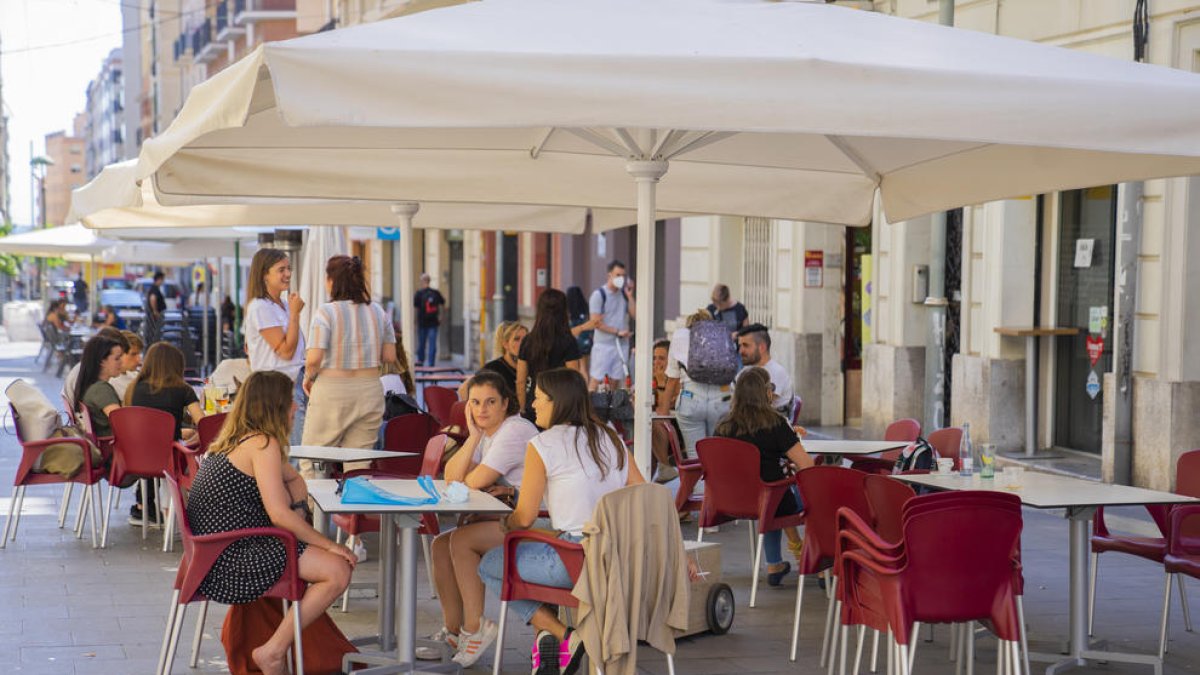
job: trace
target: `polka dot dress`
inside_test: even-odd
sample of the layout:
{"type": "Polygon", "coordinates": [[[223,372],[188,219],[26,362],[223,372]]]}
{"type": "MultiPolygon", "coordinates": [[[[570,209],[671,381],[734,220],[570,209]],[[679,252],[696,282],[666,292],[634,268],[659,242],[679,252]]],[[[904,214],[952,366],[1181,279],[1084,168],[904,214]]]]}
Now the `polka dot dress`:
{"type": "MultiPolygon", "coordinates": [[[[207,456],[198,470],[187,503],[188,522],[195,535],[203,535],[248,528],[273,527],[264,505],[255,479],[236,468],[224,454],[207,456]]],[[[225,604],[244,604],[258,599],[280,579],[286,563],[285,545],[273,537],[257,536],[238,540],[225,549],[200,586],[200,592],[213,601],[225,604]]],[[[298,556],[304,552],[306,544],[298,542],[298,556]]]]}

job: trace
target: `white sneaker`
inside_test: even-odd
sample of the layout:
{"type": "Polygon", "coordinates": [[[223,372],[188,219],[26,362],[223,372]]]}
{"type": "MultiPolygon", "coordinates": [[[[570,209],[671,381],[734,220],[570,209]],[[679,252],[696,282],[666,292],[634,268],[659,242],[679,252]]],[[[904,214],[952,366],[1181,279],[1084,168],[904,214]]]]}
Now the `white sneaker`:
{"type": "Polygon", "coordinates": [[[451,659],[463,667],[469,667],[475,664],[495,641],[498,633],[498,624],[482,617],[479,631],[471,634],[464,632],[460,634],[458,651],[451,659]]]}
{"type": "Polygon", "coordinates": [[[361,539],[356,539],[352,550],[356,557],[359,563],[365,562],[368,558],[368,553],[364,543],[363,543],[361,539]]]}
{"type": "Polygon", "coordinates": [[[452,633],[444,626],[439,630],[424,640],[431,642],[439,643],[439,646],[420,646],[416,648],[415,653],[416,658],[420,660],[437,661],[442,660],[444,653],[448,653],[453,654],[457,652],[460,639],[459,635],[452,633]],[[441,647],[442,644],[449,648],[448,651],[441,647]]]}

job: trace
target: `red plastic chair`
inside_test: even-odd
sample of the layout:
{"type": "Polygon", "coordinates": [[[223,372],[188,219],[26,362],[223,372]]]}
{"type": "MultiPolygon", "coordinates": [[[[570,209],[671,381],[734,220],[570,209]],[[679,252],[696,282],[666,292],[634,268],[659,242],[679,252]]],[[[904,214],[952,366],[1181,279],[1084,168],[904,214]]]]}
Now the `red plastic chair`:
{"type": "Polygon", "coordinates": [[[762,557],[763,537],[766,532],[805,524],[805,513],[782,516],[775,515],[780,502],[793,484],[793,480],[788,479],[767,483],[760,479],[760,451],[751,443],[729,438],[703,438],[695,444],[705,478],[705,486],[699,525],[700,530],[733,520],[757,521],[757,527],[752,523],[752,535],[757,529],[757,539],[753,546],[753,577],[749,607],[754,607],[762,557]]]}
{"type": "MultiPolygon", "coordinates": [[[[114,433],[113,454],[108,480],[110,485],[108,503],[113,503],[118,486],[130,476],[139,478],[143,506],[149,503],[147,498],[151,480],[155,481],[165,473],[173,475],[177,472],[177,453],[192,451],[175,441],[175,418],[171,414],[157,409],[135,406],[127,406],[114,411],[108,417],[114,433]]],[[[105,509],[104,524],[100,547],[106,547],[111,509],[105,509]]],[[[142,535],[144,540],[148,533],[147,512],[143,509],[142,535]]],[[[164,528],[164,547],[169,543],[167,528],[164,528]]]]}
{"type": "Polygon", "coordinates": [[[898,542],[902,539],[902,523],[903,509],[908,501],[916,496],[913,488],[906,483],[886,476],[867,475],[864,482],[864,487],[871,514],[874,529],[885,541],[898,542]]]}
{"type": "Polygon", "coordinates": [[[454,404],[459,401],[457,393],[454,389],[442,386],[430,385],[423,388],[423,395],[426,409],[438,422],[439,428],[452,424],[451,410],[454,404]]]}
{"type": "MultiPolygon", "coordinates": [[[[415,475],[393,474],[370,469],[351,471],[344,474],[344,479],[360,476],[368,476],[384,478],[414,478],[418,475],[438,476],[441,468],[442,459],[449,440],[446,434],[439,434],[428,441],[423,455],[420,473],[415,475]]],[[[348,536],[345,544],[351,548],[362,534],[380,532],[380,517],[358,514],[336,514],[330,518],[337,528],[336,539],[340,542],[344,531],[348,536]]],[[[430,544],[432,538],[440,534],[440,526],[436,514],[424,513],[420,515],[422,524],[416,533],[422,537],[422,548],[431,590],[436,598],[436,586],[432,583],[433,577],[430,544]]],[[[341,612],[348,612],[349,586],[342,597],[341,612]]]]}
{"type": "Polygon", "coordinates": [[[207,453],[209,447],[219,434],[223,426],[227,413],[218,413],[211,415],[207,415],[200,420],[196,427],[198,440],[197,449],[201,455],[207,453]]]}
{"type": "MultiPolygon", "coordinates": [[[[97,512],[103,506],[98,483],[104,476],[104,466],[93,465],[90,444],[84,438],[57,438],[35,441],[26,441],[21,437],[18,412],[10,403],[10,409],[22,455],[13,480],[14,490],[10,502],[3,535],[0,539],[0,549],[5,548],[8,541],[15,540],[21,514],[26,487],[32,485],[64,484],[68,487],[77,484],[85,486],[86,491],[81,501],[76,532],[79,537],[82,533],[83,522],[87,514],[91,514],[93,548],[97,545],[97,535],[98,531],[97,512]],[[34,468],[43,453],[49,446],[66,443],[79,446],[83,454],[83,467],[71,479],[55,474],[34,472],[34,468]]],[[[66,501],[60,511],[60,528],[65,521],[66,501]]],[[[69,499],[70,493],[64,487],[64,499],[69,499]]]]}
{"type": "MultiPolygon", "coordinates": [[[[930,508],[909,508],[904,515],[903,555],[900,559],[876,550],[867,542],[840,552],[846,608],[841,619],[884,614],[899,651],[900,673],[910,673],[909,649],[917,622],[964,622],[986,621],[998,638],[1007,642],[1001,658],[1018,659],[1021,635],[1016,599],[1019,590],[1014,582],[1014,551],[1018,551],[1022,526],[1019,498],[1008,494],[982,500],[969,493],[958,493],[930,508]],[[979,522],[987,522],[987,528],[979,528],[979,522]]],[[[857,535],[848,532],[841,537],[852,538],[857,535]]]]}
{"type": "Polygon", "coordinates": [[[682,445],[675,427],[669,420],[656,420],[653,424],[663,429],[668,441],[668,447],[675,462],[678,473],[679,483],[675,498],[676,509],[680,514],[689,513],[697,513],[702,509],[703,497],[694,495],[695,487],[703,476],[703,467],[698,459],[688,459],[683,456],[682,445]]]}
{"type": "MultiPolygon", "coordinates": [[[[804,505],[805,517],[805,535],[803,551],[798,570],[799,574],[794,615],[790,660],[796,660],[805,576],[819,573],[834,566],[837,537],[837,514],[839,509],[848,508],[866,518],[870,512],[864,489],[865,474],[856,470],[833,466],[815,466],[800,471],[795,478],[804,505]]],[[[823,643],[821,663],[825,663],[836,603],[832,600],[827,613],[826,634],[823,643]]],[[[832,590],[836,594],[838,581],[834,576],[832,590]]]]}
{"type": "Polygon", "coordinates": [[[466,441],[468,434],[468,429],[466,415],[467,401],[456,401],[452,406],[450,412],[450,423],[447,425],[449,429],[456,429],[460,431],[446,431],[447,435],[454,439],[461,444],[466,441]]]}
{"type": "Polygon", "coordinates": [[[960,458],[963,436],[963,429],[956,427],[949,427],[932,431],[927,439],[940,458],[954,458],[954,470],[960,469],[960,458]]]}
{"type": "Polygon", "coordinates": [[[423,413],[414,413],[395,417],[387,422],[384,433],[384,449],[397,452],[413,452],[417,456],[372,461],[372,468],[383,472],[404,475],[419,475],[422,468],[422,456],[429,440],[438,434],[439,425],[433,416],[423,413]]]}
{"type": "MultiPolygon", "coordinates": [[[[1098,507],[1093,520],[1093,532],[1090,539],[1091,551],[1088,634],[1093,635],[1099,557],[1102,552],[1117,552],[1132,555],[1160,564],[1164,562],[1170,534],[1171,505],[1143,505],[1162,535],[1158,537],[1144,537],[1112,534],[1108,529],[1103,507],[1098,507]]],[[[1177,459],[1175,493],[1200,498],[1200,450],[1193,450],[1183,454],[1177,459]]],[[[1185,626],[1189,633],[1192,629],[1190,613],[1186,593],[1180,583],[1180,597],[1184,611],[1185,626]]],[[[1195,532],[1188,534],[1200,534],[1200,528],[1195,528],[1195,532]]]]}
{"type": "Polygon", "coordinates": [[[532,583],[521,578],[517,568],[517,547],[522,543],[530,542],[543,543],[551,547],[559,556],[567,570],[572,582],[578,581],[584,562],[584,551],[582,545],[562,540],[552,535],[530,530],[508,532],[504,542],[502,586],[500,596],[501,602],[498,623],[498,633],[494,651],[493,675],[500,674],[509,601],[517,600],[530,600],[561,607],[578,608],[578,600],[573,596],[571,588],[559,588],[532,583]]]}
{"type": "MultiPolygon", "coordinates": [[[[1188,504],[1174,507],[1171,511],[1168,523],[1169,536],[1166,551],[1163,558],[1165,577],[1165,587],[1160,632],[1159,658],[1162,659],[1166,652],[1168,620],[1170,608],[1170,599],[1173,582],[1180,574],[1200,579],[1200,524],[1200,505],[1188,504]]],[[[1183,593],[1183,579],[1178,578],[1181,597],[1186,597],[1183,593]]]]}
{"type": "Polygon", "coordinates": [[[262,596],[285,600],[285,614],[288,602],[297,603],[293,615],[293,628],[295,632],[295,655],[296,673],[303,674],[303,652],[301,638],[301,620],[298,601],[302,599],[306,586],[299,575],[296,537],[291,532],[275,527],[241,529],[205,535],[194,535],[188,520],[183,494],[177,481],[168,473],[163,473],[172,503],[180,505],[175,514],[182,537],[183,554],[177,572],[156,672],[165,675],[171,671],[188,603],[201,602],[200,613],[197,621],[190,666],[195,669],[209,600],[199,592],[200,585],[224,550],[232,543],[247,537],[264,536],[277,538],[284,544],[287,558],[280,580],[262,596]]]}

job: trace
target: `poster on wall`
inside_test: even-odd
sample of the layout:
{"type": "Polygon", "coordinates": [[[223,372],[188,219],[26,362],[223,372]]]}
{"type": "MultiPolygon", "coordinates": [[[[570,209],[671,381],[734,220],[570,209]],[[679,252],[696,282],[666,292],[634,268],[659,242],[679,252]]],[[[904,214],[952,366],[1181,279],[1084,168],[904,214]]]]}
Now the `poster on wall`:
{"type": "Polygon", "coordinates": [[[1085,339],[1086,347],[1090,363],[1093,368],[1095,367],[1103,354],[1105,341],[1102,336],[1087,335],[1085,339]]]}
{"type": "Polygon", "coordinates": [[[804,263],[805,267],[804,280],[804,288],[819,288],[823,286],[823,276],[824,252],[820,250],[806,250],[804,263]]]}
{"type": "Polygon", "coordinates": [[[1076,239],[1075,257],[1074,262],[1074,268],[1091,268],[1095,243],[1095,239],[1090,238],[1076,239]]]}

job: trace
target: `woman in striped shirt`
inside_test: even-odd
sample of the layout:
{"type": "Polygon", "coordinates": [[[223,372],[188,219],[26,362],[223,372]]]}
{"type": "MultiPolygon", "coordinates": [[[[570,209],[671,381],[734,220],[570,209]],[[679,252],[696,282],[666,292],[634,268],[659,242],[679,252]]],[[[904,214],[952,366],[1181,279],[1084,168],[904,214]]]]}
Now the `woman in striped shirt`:
{"type": "Polygon", "coordinates": [[[308,413],[302,438],[302,445],[369,448],[375,443],[382,420],[384,400],[379,391],[379,368],[382,363],[393,363],[397,360],[395,332],[388,316],[378,304],[371,302],[360,258],[341,255],[330,258],[326,267],[326,289],[331,301],[320,306],[312,317],[306,355],[304,389],[309,395],[308,413]]]}

